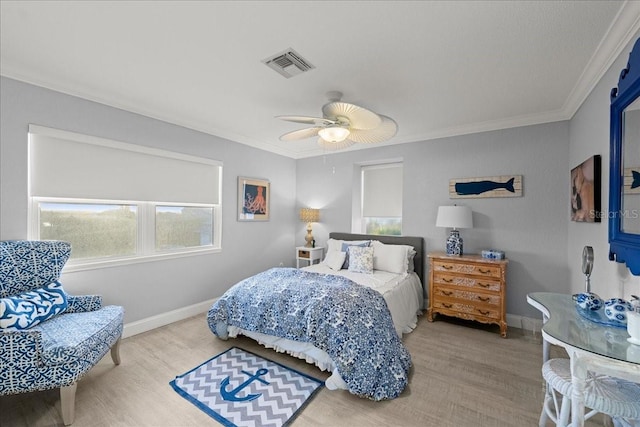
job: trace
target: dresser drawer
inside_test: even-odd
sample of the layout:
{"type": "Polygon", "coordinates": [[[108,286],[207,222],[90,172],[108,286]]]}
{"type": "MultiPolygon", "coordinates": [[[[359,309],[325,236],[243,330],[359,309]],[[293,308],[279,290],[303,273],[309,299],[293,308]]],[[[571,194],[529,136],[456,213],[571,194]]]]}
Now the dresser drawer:
{"type": "Polygon", "coordinates": [[[477,255],[466,255],[453,257],[441,252],[433,252],[428,255],[430,260],[429,298],[427,313],[427,319],[432,322],[436,315],[441,314],[491,324],[497,324],[500,328],[500,335],[505,338],[507,334],[506,311],[506,268],[509,260],[489,260],[477,255]]]}
{"type": "Polygon", "coordinates": [[[499,293],[501,292],[501,282],[498,280],[487,279],[479,277],[456,276],[452,272],[451,274],[445,273],[437,272],[432,276],[435,284],[471,289],[478,290],[476,289],[499,293]]]}
{"type": "Polygon", "coordinates": [[[433,267],[435,272],[449,272],[459,274],[472,275],[499,278],[501,277],[501,270],[500,266],[482,265],[466,263],[439,261],[433,261],[433,267]]]}
{"type": "Polygon", "coordinates": [[[501,294],[481,293],[459,289],[440,287],[438,287],[434,289],[434,294],[433,296],[436,301],[449,302],[453,302],[456,300],[459,302],[465,302],[473,303],[477,305],[495,306],[498,310],[501,305],[501,294]]]}
{"type": "Polygon", "coordinates": [[[433,308],[443,309],[441,312],[448,315],[474,320],[482,320],[476,318],[480,316],[489,319],[500,320],[502,316],[499,308],[494,308],[474,305],[451,301],[451,302],[434,299],[433,304],[433,308]]]}

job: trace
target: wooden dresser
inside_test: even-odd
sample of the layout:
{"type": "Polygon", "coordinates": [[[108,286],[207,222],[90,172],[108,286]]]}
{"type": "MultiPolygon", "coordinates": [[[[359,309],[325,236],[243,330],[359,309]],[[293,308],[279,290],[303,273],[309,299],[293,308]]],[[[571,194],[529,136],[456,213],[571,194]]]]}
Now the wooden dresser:
{"type": "Polygon", "coordinates": [[[428,254],[430,268],[429,293],[427,317],[428,321],[433,321],[436,313],[486,323],[499,324],[501,337],[506,337],[507,330],[505,297],[506,293],[506,268],[509,260],[493,260],[483,258],[479,255],[449,256],[442,252],[436,252],[428,254]]]}

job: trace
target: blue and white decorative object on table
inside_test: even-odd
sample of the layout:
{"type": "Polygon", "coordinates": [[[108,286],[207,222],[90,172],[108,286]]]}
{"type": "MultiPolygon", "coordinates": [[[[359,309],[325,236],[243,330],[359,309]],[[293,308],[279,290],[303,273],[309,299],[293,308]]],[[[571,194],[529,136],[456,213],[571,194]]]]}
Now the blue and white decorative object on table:
{"type": "Polygon", "coordinates": [[[466,206],[440,206],[438,209],[436,224],[437,227],[445,227],[452,228],[451,232],[446,242],[446,254],[452,256],[463,256],[463,241],[457,228],[473,228],[472,213],[470,208],[466,206]]]}
{"type": "Polygon", "coordinates": [[[612,298],[605,301],[604,306],[605,306],[604,311],[608,319],[613,320],[626,324],[627,320],[627,312],[630,312],[634,310],[631,304],[625,300],[620,298],[612,298]]]}
{"type": "Polygon", "coordinates": [[[604,302],[596,293],[586,292],[573,295],[573,299],[580,308],[588,310],[596,311],[602,308],[604,304],[604,302]]]}
{"type": "Polygon", "coordinates": [[[505,253],[502,251],[494,249],[488,249],[486,250],[482,250],[481,254],[483,258],[490,259],[498,259],[500,260],[505,259],[505,253]]]}

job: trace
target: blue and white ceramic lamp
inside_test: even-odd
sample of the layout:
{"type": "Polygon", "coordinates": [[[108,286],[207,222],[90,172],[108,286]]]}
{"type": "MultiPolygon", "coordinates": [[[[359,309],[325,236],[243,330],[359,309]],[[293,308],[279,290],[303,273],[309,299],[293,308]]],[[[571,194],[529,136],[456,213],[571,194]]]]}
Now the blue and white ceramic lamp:
{"type": "Polygon", "coordinates": [[[437,227],[443,227],[452,229],[446,243],[446,254],[452,256],[461,256],[464,254],[463,245],[463,240],[458,230],[460,228],[473,228],[472,211],[469,207],[455,205],[453,206],[440,206],[438,209],[436,224],[437,227]]]}

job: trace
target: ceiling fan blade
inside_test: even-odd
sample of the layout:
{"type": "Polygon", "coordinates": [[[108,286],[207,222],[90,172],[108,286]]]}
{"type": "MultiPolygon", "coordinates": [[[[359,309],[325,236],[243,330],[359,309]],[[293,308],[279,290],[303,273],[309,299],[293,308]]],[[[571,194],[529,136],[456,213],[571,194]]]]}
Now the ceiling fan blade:
{"type": "Polygon", "coordinates": [[[322,109],[323,115],[330,118],[339,117],[346,117],[350,123],[350,128],[355,129],[373,129],[379,126],[382,120],[379,115],[367,109],[356,105],[343,102],[331,102],[324,105],[322,109]]]}
{"type": "Polygon", "coordinates": [[[285,141],[290,141],[304,139],[319,135],[318,132],[323,127],[313,127],[311,128],[307,128],[294,131],[286,133],[280,136],[280,140],[285,141]]]}
{"type": "Polygon", "coordinates": [[[319,139],[318,137],[318,145],[327,150],[332,151],[343,149],[351,146],[355,144],[355,142],[345,139],[344,141],[338,142],[331,142],[327,141],[320,137],[319,139]]]}
{"type": "Polygon", "coordinates": [[[326,126],[336,124],[335,120],[324,118],[320,118],[304,116],[275,116],[278,118],[287,121],[306,124],[312,124],[318,126],[326,126]]]}
{"type": "Polygon", "coordinates": [[[347,138],[352,141],[360,143],[377,143],[386,141],[393,137],[397,132],[397,123],[389,117],[380,115],[382,120],[380,126],[374,129],[367,130],[357,129],[350,129],[350,133],[347,138]]]}

